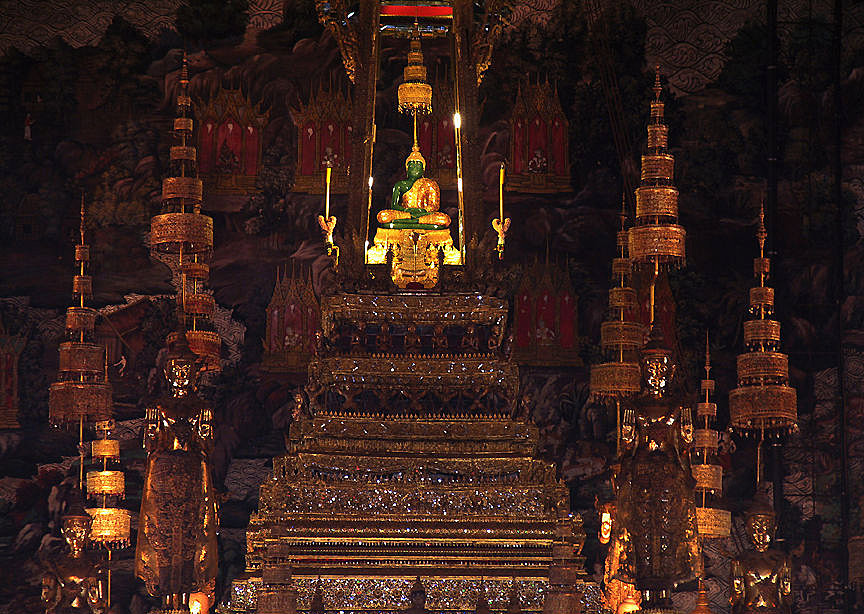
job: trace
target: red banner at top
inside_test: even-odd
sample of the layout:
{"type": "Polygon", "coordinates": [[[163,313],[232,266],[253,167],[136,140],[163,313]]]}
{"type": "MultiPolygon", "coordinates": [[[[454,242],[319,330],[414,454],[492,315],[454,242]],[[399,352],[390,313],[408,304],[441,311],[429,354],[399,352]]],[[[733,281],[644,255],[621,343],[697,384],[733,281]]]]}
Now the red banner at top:
{"type": "Polygon", "coordinates": [[[425,17],[429,18],[436,17],[452,17],[453,11],[452,7],[446,6],[427,6],[405,5],[385,5],[380,8],[380,16],[417,17],[425,17]]]}

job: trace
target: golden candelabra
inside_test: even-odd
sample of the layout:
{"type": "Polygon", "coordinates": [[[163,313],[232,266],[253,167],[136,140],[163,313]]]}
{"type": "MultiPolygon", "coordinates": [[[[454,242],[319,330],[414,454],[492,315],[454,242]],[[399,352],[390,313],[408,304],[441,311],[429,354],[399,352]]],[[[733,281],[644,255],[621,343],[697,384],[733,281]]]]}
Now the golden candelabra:
{"type": "Polygon", "coordinates": [[[505,166],[503,161],[500,166],[499,177],[499,217],[492,220],[492,226],[498,236],[496,247],[496,251],[499,259],[503,259],[503,255],[506,235],[510,227],[511,222],[510,218],[504,218],[503,201],[504,182],[505,172],[505,166]]]}

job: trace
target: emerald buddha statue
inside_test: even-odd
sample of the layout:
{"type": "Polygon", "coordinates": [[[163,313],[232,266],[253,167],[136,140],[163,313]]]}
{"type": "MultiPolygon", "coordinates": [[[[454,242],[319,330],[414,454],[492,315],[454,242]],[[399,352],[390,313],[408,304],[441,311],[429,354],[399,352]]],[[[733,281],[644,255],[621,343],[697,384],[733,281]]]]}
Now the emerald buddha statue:
{"type": "Polygon", "coordinates": [[[390,207],[379,212],[376,218],[383,228],[406,229],[439,230],[448,228],[451,220],[448,215],[440,211],[440,191],[437,182],[424,176],[426,162],[415,142],[411,152],[405,161],[406,179],[397,182],[393,189],[390,207]]]}

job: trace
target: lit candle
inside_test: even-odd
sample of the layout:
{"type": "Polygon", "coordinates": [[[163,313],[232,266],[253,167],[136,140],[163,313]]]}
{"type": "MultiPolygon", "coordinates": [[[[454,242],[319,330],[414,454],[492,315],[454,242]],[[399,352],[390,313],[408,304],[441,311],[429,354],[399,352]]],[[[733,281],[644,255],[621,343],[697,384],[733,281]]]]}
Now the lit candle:
{"type": "Polygon", "coordinates": [[[329,220],[330,192],[331,173],[332,169],[329,163],[326,169],[326,184],[325,207],[325,220],[329,220]]]}
{"type": "Polygon", "coordinates": [[[503,212],[503,188],[504,182],[505,166],[503,161],[500,166],[499,177],[499,218],[503,224],[504,217],[503,212]]]}

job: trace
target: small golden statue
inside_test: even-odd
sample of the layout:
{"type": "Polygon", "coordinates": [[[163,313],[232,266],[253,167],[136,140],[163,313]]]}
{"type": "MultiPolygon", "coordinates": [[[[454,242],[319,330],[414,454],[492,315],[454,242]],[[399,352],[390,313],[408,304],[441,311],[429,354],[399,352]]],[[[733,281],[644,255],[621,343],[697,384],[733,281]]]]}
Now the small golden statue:
{"type": "Polygon", "coordinates": [[[409,599],[410,605],[405,611],[409,614],[428,614],[426,607],[427,594],[424,586],[418,575],[409,593],[409,599]]]}
{"type": "Polygon", "coordinates": [[[377,216],[377,220],[383,227],[393,229],[414,229],[437,230],[448,228],[451,220],[448,215],[440,211],[440,191],[437,182],[424,176],[426,162],[415,142],[405,162],[406,179],[397,182],[393,189],[390,209],[381,210],[377,216]]]}
{"type": "Polygon", "coordinates": [[[654,333],[643,351],[642,362],[643,392],[633,400],[632,407],[625,408],[622,430],[623,451],[620,471],[616,474],[617,498],[616,537],[622,546],[618,575],[623,582],[635,583],[648,607],[665,607],[669,605],[669,593],[676,584],[702,575],[702,560],[697,529],[692,475],[687,447],[693,440],[693,427],[691,410],[675,401],[669,391],[675,372],[675,364],[659,338],[654,333]]]}
{"type": "Polygon", "coordinates": [[[732,614],[790,614],[792,601],[791,590],[791,564],[785,553],[770,547],[773,539],[776,526],[774,512],[763,491],[757,488],[757,493],[751,506],[746,515],[746,529],[754,549],[749,549],[733,560],[731,568],[731,593],[730,600],[732,614]]]}
{"type": "Polygon", "coordinates": [[[217,571],[217,511],[208,458],[212,435],[211,412],[195,392],[198,371],[196,355],[190,350],[185,334],[180,330],[169,343],[169,356],[164,370],[169,392],[148,410],[144,445],[148,453],[139,524],[135,566],[135,574],[144,581],[150,594],[162,596],[167,609],[186,608],[189,593],[212,591],[217,571]]]}
{"type": "Polygon", "coordinates": [[[618,572],[623,560],[626,558],[625,549],[627,542],[623,535],[616,532],[616,505],[614,501],[609,501],[602,503],[597,499],[595,505],[600,514],[600,525],[598,533],[598,539],[601,544],[610,544],[605,558],[603,580],[603,603],[606,608],[617,614],[638,610],[641,602],[641,594],[632,583],[624,582],[618,578],[618,572]],[[615,539],[611,539],[613,535],[617,535],[615,539]]]}
{"type": "Polygon", "coordinates": [[[58,557],[45,561],[45,570],[42,581],[42,601],[48,614],[103,614],[108,608],[107,576],[104,569],[85,552],[92,520],[83,507],[80,491],[75,491],[69,511],[63,516],[61,532],[69,548],[69,552],[58,557]]]}

